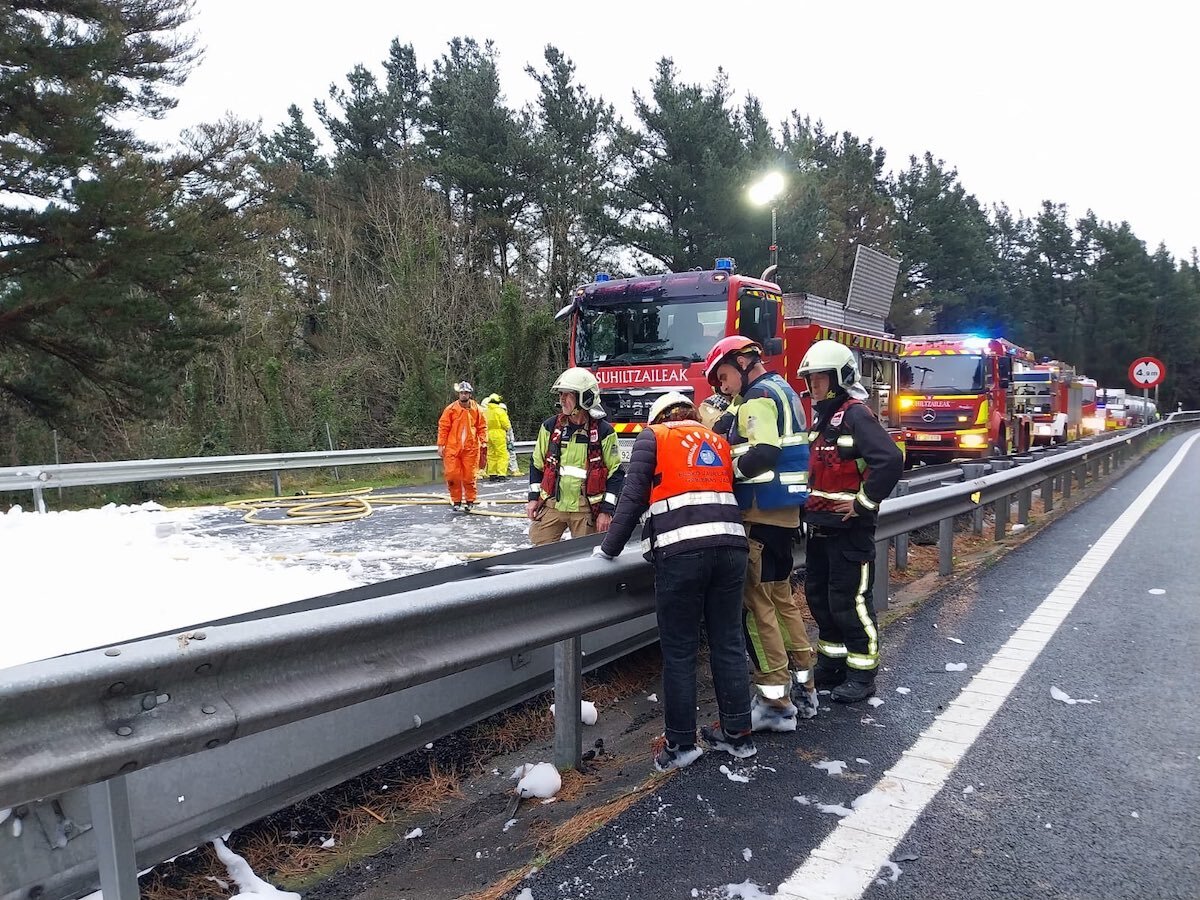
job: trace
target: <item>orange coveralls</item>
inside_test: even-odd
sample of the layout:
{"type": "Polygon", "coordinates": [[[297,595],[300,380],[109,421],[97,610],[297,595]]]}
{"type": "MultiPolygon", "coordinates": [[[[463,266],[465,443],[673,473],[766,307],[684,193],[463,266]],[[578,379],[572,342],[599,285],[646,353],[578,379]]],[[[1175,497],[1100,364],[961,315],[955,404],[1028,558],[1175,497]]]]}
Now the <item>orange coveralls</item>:
{"type": "Polygon", "coordinates": [[[445,408],[439,420],[437,446],[443,449],[444,472],[452,503],[458,504],[464,500],[473,504],[477,499],[476,471],[479,464],[481,447],[486,454],[487,438],[487,424],[484,412],[472,399],[466,408],[460,402],[454,401],[445,408]]]}

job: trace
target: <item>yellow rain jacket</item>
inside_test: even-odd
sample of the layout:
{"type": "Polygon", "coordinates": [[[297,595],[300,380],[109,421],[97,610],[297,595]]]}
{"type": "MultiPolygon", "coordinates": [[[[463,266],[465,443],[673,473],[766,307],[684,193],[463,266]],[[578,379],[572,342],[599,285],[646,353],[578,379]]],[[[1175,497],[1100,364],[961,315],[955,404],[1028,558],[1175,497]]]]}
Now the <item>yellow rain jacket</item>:
{"type": "Polygon", "coordinates": [[[486,473],[488,475],[508,476],[509,456],[507,446],[507,434],[511,427],[507,408],[499,394],[492,394],[482,402],[487,424],[487,443],[488,447],[486,473]]]}

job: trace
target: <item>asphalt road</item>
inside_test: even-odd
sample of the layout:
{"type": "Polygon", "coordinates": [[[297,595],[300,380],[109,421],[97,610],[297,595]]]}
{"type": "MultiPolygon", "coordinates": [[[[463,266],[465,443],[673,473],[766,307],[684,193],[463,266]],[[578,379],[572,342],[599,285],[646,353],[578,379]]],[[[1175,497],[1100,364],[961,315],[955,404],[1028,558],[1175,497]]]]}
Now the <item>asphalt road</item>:
{"type": "Polygon", "coordinates": [[[666,781],[658,791],[524,883],[534,898],[715,898],[764,896],[794,897],[945,898],[1200,898],[1200,717],[1194,699],[1200,656],[1200,592],[1194,583],[1200,542],[1200,441],[1192,441],[1183,461],[1124,539],[1097,562],[1098,573],[1063,616],[1045,612],[1048,595],[1086,583],[1079,564],[1116,524],[1191,438],[1174,438],[1098,496],[1048,527],[965,587],[939,596],[885,631],[879,705],[829,708],[794,734],[760,736],[758,757],[740,763],[714,752],[666,781]],[[998,665],[1012,670],[1015,686],[977,736],[912,747],[925,729],[954,729],[945,723],[980,696],[962,689],[998,665]],[[917,787],[928,770],[929,795],[895,804],[913,818],[862,810],[843,819],[857,797],[887,789],[882,774],[900,763],[917,787]],[[1050,637],[1040,653],[1011,651],[1010,638],[1024,625],[1050,637]],[[840,876],[882,852],[864,879],[840,876]],[[1052,686],[1073,698],[1097,702],[1069,704],[1051,697],[1052,686]],[[934,761],[946,746],[957,764],[934,761]]]}

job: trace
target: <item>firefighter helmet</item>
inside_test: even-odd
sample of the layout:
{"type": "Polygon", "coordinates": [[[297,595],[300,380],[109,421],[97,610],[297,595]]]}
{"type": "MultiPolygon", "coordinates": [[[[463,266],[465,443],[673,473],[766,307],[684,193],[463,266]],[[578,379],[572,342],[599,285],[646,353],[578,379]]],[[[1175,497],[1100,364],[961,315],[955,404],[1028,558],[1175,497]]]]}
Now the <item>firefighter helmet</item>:
{"type": "Polygon", "coordinates": [[[457,392],[463,392],[474,393],[474,389],[468,381],[464,380],[453,385],[453,390],[457,392]]]}
{"type": "MultiPolygon", "coordinates": [[[[719,381],[716,374],[718,367],[723,363],[727,362],[736,365],[731,357],[742,354],[760,356],[763,352],[761,345],[752,339],[739,335],[733,335],[722,339],[715,344],[709,352],[705,364],[704,373],[709,383],[715,388],[719,387],[719,381]]],[[[743,381],[745,375],[743,371],[743,381]]]]}
{"type": "Polygon", "coordinates": [[[677,392],[667,392],[654,401],[650,408],[647,421],[649,425],[655,424],[661,417],[674,408],[683,405],[694,408],[693,400],[682,394],[677,392]]]}
{"type": "Polygon", "coordinates": [[[577,395],[579,406],[590,413],[595,418],[600,418],[604,416],[604,411],[599,398],[599,384],[594,374],[582,367],[573,367],[564,371],[555,382],[552,388],[552,393],[573,392],[577,395]]]}
{"type": "Polygon", "coordinates": [[[857,360],[849,347],[832,340],[822,340],[814,343],[805,354],[796,373],[799,378],[807,378],[812,373],[826,371],[830,372],[833,384],[848,392],[860,379],[857,360]]]}

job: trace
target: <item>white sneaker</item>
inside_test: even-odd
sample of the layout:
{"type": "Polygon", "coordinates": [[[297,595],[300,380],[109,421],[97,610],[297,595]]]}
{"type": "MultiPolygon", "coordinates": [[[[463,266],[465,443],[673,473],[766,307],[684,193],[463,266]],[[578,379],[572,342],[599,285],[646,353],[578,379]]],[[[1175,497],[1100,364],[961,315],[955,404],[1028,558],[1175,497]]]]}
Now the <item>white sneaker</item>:
{"type": "Polygon", "coordinates": [[[777,706],[762,699],[760,695],[755,694],[752,701],[751,712],[752,732],[769,731],[782,733],[795,731],[797,727],[797,708],[789,700],[785,706],[777,706]]]}

